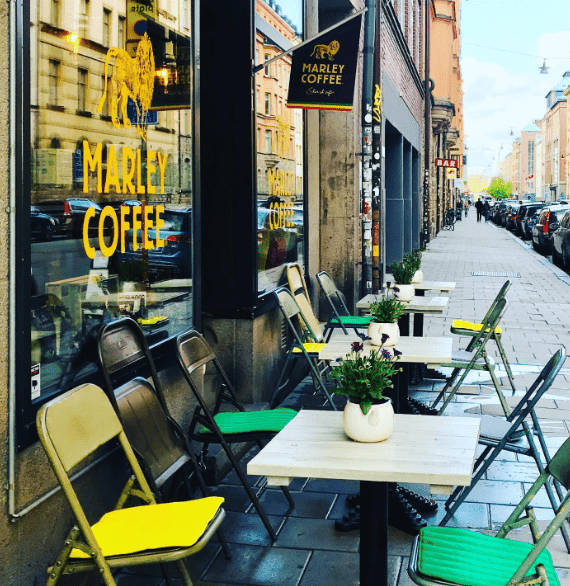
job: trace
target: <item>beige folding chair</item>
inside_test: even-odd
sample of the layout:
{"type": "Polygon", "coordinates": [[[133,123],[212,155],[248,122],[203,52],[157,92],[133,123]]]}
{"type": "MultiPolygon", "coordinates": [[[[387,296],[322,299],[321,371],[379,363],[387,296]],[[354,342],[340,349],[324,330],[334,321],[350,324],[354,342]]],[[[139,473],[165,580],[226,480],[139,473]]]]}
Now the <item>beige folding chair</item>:
{"type": "Polygon", "coordinates": [[[193,586],[183,561],[184,558],[198,552],[205,546],[220,524],[224,516],[221,496],[173,503],[157,504],[113,407],[102,389],[92,384],[84,384],[54,399],[41,407],[36,420],[40,440],[77,522],[71,530],[55,563],[48,571],[47,586],[54,586],[62,575],[97,570],[106,586],[117,586],[111,570],[119,567],[176,561],[184,585],[193,586]],[[113,440],[118,440],[133,473],[122,491],[115,508],[93,525],[89,522],[69,478],[69,471],[81,463],[95,451],[113,440]],[[123,508],[130,498],[142,500],[142,505],[123,508]]]}

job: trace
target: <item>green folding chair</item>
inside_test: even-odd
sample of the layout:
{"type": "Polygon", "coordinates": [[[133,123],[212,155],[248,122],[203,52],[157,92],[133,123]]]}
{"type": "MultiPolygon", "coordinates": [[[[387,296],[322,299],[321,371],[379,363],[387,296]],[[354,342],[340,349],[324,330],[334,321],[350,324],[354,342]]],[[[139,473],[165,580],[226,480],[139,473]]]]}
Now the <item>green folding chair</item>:
{"type": "Polygon", "coordinates": [[[349,334],[348,329],[353,329],[356,334],[360,336],[359,328],[367,328],[373,318],[370,316],[357,316],[351,315],[346,305],[345,296],[336,286],[333,280],[326,271],[321,271],[315,276],[329,304],[332,314],[324,329],[324,335],[328,342],[334,330],[341,328],[346,336],[349,334]]]}
{"type": "MultiPolygon", "coordinates": [[[[475,338],[483,326],[483,323],[487,320],[499,301],[505,298],[508,291],[511,285],[510,281],[507,280],[502,287],[487,312],[481,323],[475,323],[464,320],[454,320],[451,327],[451,333],[464,336],[475,338]]],[[[502,330],[500,326],[496,326],[492,334],[491,338],[496,344],[513,392],[516,390],[512,371],[501,340],[502,330]]],[[[473,339],[467,347],[468,351],[473,350],[472,345],[474,341],[473,339]]]]}
{"type": "MultiPolygon", "coordinates": [[[[202,550],[223,520],[222,498],[216,497],[171,503],[157,503],[117,416],[108,398],[102,389],[92,384],[84,384],[48,402],[39,409],[36,420],[39,438],[75,518],[76,524],[68,535],[54,565],[48,569],[47,586],[55,586],[62,576],[80,572],[97,571],[106,586],[117,586],[111,570],[123,567],[176,561],[184,585],[193,586],[182,559],[202,550]],[[133,474],[126,483],[114,510],[106,513],[94,525],[90,523],[71,483],[69,472],[102,447],[116,445],[117,440],[133,474]],[[132,499],[143,503],[133,507],[132,499]]],[[[91,494],[101,494],[105,487],[93,487],[91,494]]]]}
{"type": "Polygon", "coordinates": [[[421,586],[529,586],[533,584],[561,586],[551,556],[545,547],[570,514],[570,492],[567,493],[554,518],[541,536],[531,503],[541,488],[547,485],[551,478],[560,483],[567,491],[570,487],[570,439],[567,439],[495,536],[478,533],[464,529],[444,527],[425,527],[414,540],[408,568],[408,573],[412,581],[421,586]],[[526,526],[530,527],[534,544],[511,540],[506,537],[511,530],[526,526]]]}
{"type": "Polygon", "coordinates": [[[288,350],[284,363],[277,381],[270,405],[273,406],[278,404],[283,400],[290,385],[290,377],[294,363],[298,360],[304,360],[309,368],[315,390],[323,395],[324,399],[329,403],[333,410],[337,409],[325,384],[323,376],[328,369],[328,365],[318,359],[319,353],[324,347],[322,331],[316,335],[293,295],[287,287],[281,287],[274,291],[274,295],[292,336],[292,342],[288,350]]]}
{"type": "Polygon", "coordinates": [[[453,351],[452,356],[452,362],[440,366],[454,368],[451,375],[433,403],[431,408],[435,408],[443,397],[444,401],[437,414],[442,414],[461,386],[463,382],[471,370],[483,370],[489,373],[505,415],[509,416],[510,410],[501,389],[500,383],[495,375],[495,361],[486,353],[486,345],[493,335],[494,330],[498,325],[507,308],[509,302],[505,299],[501,299],[492,310],[489,315],[483,322],[482,327],[473,338],[466,351],[453,351]]]}

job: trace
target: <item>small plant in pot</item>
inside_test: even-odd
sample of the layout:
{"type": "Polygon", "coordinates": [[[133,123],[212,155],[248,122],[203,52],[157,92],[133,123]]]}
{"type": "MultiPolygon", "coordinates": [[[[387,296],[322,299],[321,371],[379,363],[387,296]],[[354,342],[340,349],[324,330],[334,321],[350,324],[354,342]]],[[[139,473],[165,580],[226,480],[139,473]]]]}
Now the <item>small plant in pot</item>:
{"type": "Polygon", "coordinates": [[[412,284],[421,284],[423,281],[423,272],[421,269],[422,254],[419,250],[415,250],[404,256],[404,261],[414,268],[415,273],[412,280],[412,284]]]}
{"type": "Polygon", "coordinates": [[[377,442],[385,440],[391,435],[394,425],[394,413],[391,400],[384,395],[386,390],[393,387],[392,379],[401,370],[394,365],[400,353],[395,349],[390,351],[382,347],[370,350],[367,355],[363,355],[364,345],[360,342],[353,342],[352,351],[343,359],[339,359],[331,373],[331,378],[336,381],[337,385],[332,391],[336,394],[348,397],[348,401],[344,410],[343,419],[344,430],[349,437],[359,442],[377,442]]]}
{"type": "Polygon", "coordinates": [[[397,322],[404,312],[405,308],[404,305],[394,298],[382,297],[371,303],[369,309],[372,319],[368,327],[368,336],[372,345],[381,346],[395,346],[399,340],[400,334],[399,327],[397,322]]]}
{"type": "Polygon", "coordinates": [[[415,287],[411,284],[415,273],[415,268],[404,260],[403,262],[395,263],[390,267],[390,272],[392,273],[395,283],[393,287],[394,297],[402,302],[408,302],[412,300],[415,294],[415,287]]]}

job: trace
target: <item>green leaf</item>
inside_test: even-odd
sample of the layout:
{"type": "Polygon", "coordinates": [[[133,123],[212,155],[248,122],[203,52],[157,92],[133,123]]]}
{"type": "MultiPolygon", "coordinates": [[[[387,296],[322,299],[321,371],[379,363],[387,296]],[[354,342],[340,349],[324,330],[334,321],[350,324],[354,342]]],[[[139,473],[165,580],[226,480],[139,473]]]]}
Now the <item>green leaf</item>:
{"type": "Polygon", "coordinates": [[[361,401],[360,403],[360,407],[363,414],[366,415],[369,411],[372,405],[372,401],[371,401],[365,400],[367,401],[361,401]]]}

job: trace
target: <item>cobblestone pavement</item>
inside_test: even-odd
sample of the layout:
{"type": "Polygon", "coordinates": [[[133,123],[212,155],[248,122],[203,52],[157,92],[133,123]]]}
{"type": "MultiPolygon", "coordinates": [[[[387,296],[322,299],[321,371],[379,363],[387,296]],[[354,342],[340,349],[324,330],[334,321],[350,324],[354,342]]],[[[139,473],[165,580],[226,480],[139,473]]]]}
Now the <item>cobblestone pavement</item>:
{"type": "MultiPolygon", "coordinates": [[[[474,271],[520,274],[509,278],[513,284],[508,294],[509,306],[502,322],[504,347],[515,374],[516,396],[506,391],[510,405],[515,404],[553,353],[561,346],[567,346],[570,321],[570,278],[520,240],[492,224],[477,223],[473,212],[450,232],[441,232],[429,245],[422,259],[425,280],[455,281],[457,285],[444,315],[425,317],[425,335],[448,335],[453,318],[480,322],[507,276],[472,276],[474,271]]],[[[262,585],[267,586],[357,586],[359,532],[336,533],[333,520],[343,516],[345,496],[358,489],[356,482],[295,479],[290,488],[296,503],[295,509],[288,509],[280,490],[264,488],[261,478],[253,478],[264,506],[278,532],[278,540],[272,545],[236,477],[232,472],[214,491],[226,498],[227,517],[223,527],[233,553],[232,561],[225,560],[217,543],[212,542],[199,554],[190,559],[189,568],[196,586],[262,585]]],[[[496,460],[449,524],[484,531],[497,530],[538,474],[535,464],[529,458],[508,453],[496,460]]],[[[568,435],[570,427],[570,363],[567,363],[536,409],[549,444],[553,452],[568,435]]],[[[453,414],[463,412],[501,414],[495,392],[485,373],[473,373],[446,413],[453,414]]],[[[412,537],[390,528],[390,586],[408,586],[412,584],[406,570],[412,537]]],[[[566,552],[561,536],[557,533],[550,546],[562,586],[570,586],[570,555],[566,552]]],[[[117,581],[120,586],[163,586],[164,581],[158,568],[143,573],[122,573],[117,581]]],[[[432,401],[441,383],[426,380],[414,387],[411,394],[426,403],[432,401]]],[[[288,399],[289,404],[318,409],[320,401],[302,387],[288,399]]],[[[535,512],[542,525],[553,516],[544,493],[537,496],[535,512]]],[[[530,540],[526,529],[509,534],[513,539],[530,540]]],[[[463,349],[468,340],[455,337],[454,349],[463,349]]],[[[428,521],[435,525],[444,514],[440,511],[428,521]]],[[[427,496],[425,487],[413,486],[416,490],[427,496]]],[[[243,467],[254,453],[254,449],[242,461],[243,467]]],[[[488,345],[491,355],[496,351],[492,342],[488,345]]]]}

